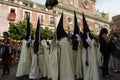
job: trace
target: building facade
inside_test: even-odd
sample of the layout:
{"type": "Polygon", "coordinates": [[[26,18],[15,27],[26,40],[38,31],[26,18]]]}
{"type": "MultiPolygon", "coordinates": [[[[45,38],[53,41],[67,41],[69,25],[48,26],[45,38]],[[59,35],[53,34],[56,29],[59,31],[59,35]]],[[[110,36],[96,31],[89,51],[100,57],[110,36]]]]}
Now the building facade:
{"type": "Polygon", "coordinates": [[[112,17],[112,21],[110,25],[110,27],[111,31],[116,32],[120,34],[120,15],[117,15],[112,17]]]}
{"type": "Polygon", "coordinates": [[[109,24],[107,16],[105,13],[101,13],[95,9],[95,4],[96,0],[58,0],[59,4],[55,7],[54,6],[54,10],[55,11],[46,9],[44,5],[33,2],[33,0],[0,0],[0,33],[2,33],[4,31],[8,31],[10,23],[14,23],[21,20],[26,20],[26,19],[29,14],[30,17],[30,21],[33,25],[33,27],[36,27],[37,23],[38,15],[40,18],[42,28],[43,27],[50,27],[48,28],[54,29],[56,27],[62,12],[64,13],[64,28],[67,32],[68,28],[69,28],[71,32],[73,31],[74,27],[74,11],[76,11],[78,21],[80,28],[81,32],[82,30],[82,13],[84,12],[87,21],[91,31],[92,31],[97,34],[98,34],[101,28],[104,27],[109,27],[109,24]],[[55,19],[55,23],[54,21],[55,19]]]}

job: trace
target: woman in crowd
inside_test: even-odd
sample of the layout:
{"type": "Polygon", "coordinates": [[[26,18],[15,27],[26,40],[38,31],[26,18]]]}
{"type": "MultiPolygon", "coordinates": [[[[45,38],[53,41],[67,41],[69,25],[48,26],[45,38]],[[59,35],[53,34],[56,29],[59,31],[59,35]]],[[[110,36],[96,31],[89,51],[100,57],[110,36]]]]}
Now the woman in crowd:
{"type": "Polygon", "coordinates": [[[102,70],[102,74],[104,78],[110,78],[109,72],[108,71],[108,67],[110,56],[110,47],[111,49],[110,44],[111,41],[110,38],[111,40],[110,36],[106,35],[108,34],[108,30],[106,28],[102,28],[104,29],[101,29],[99,37],[100,47],[100,52],[102,53],[103,57],[103,61],[102,70]]]}
{"type": "Polygon", "coordinates": [[[1,77],[4,77],[4,75],[8,75],[10,72],[10,68],[8,63],[10,56],[10,55],[12,52],[11,48],[12,44],[11,39],[10,40],[8,32],[3,32],[3,35],[4,39],[2,45],[3,43],[3,52],[2,56],[3,64],[3,75],[2,73],[1,77]]]}

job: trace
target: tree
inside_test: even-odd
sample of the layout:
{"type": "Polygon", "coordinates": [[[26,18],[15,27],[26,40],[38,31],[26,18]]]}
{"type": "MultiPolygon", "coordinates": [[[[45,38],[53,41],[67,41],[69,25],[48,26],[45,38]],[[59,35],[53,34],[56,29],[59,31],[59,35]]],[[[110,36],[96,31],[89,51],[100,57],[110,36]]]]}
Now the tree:
{"type": "Polygon", "coordinates": [[[41,30],[42,38],[47,39],[47,38],[52,39],[53,37],[53,31],[47,27],[46,26],[44,30],[43,27],[41,30]]]}
{"type": "MultiPolygon", "coordinates": [[[[21,40],[25,38],[26,34],[26,30],[27,26],[26,28],[27,24],[27,21],[23,20],[25,21],[19,21],[15,23],[11,23],[9,29],[10,36],[12,39],[21,40]]],[[[42,27],[41,32],[41,33],[44,39],[48,38],[51,39],[53,38],[53,34],[52,30],[47,27],[46,26],[44,30],[42,27]]],[[[34,29],[32,25],[30,22],[30,25],[32,32],[33,37],[35,32],[35,27],[34,29]]]]}
{"type": "MultiPolygon", "coordinates": [[[[10,36],[12,39],[21,40],[25,38],[26,34],[26,30],[27,26],[26,28],[27,24],[27,21],[19,21],[16,23],[11,23],[9,29],[10,36]]],[[[35,32],[35,29],[33,29],[31,22],[30,24],[32,32],[32,36],[35,32]]]]}

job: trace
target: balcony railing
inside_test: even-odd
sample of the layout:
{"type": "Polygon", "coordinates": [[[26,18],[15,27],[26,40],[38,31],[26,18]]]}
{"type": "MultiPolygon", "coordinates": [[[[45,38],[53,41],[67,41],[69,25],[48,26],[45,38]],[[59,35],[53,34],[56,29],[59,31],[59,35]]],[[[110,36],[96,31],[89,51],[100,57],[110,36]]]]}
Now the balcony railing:
{"type": "Polygon", "coordinates": [[[11,20],[15,20],[16,18],[16,13],[10,12],[8,15],[8,19],[11,20]]]}

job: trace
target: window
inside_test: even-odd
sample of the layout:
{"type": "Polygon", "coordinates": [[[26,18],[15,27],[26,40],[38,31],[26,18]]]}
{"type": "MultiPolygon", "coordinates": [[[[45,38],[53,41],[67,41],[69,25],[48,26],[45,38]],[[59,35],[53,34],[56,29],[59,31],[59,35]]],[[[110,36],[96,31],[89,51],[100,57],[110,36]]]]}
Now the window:
{"type": "Polygon", "coordinates": [[[11,8],[10,12],[15,13],[15,9],[13,8],[11,8]]]}
{"type": "Polygon", "coordinates": [[[74,0],[74,6],[77,7],[78,7],[78,0],[74,0]]]}
{"type": "Polygon", "coordinates": [[[50,17],[50,25],[54,25],[54,18],[52,17],[50,17]]]}
{"type": "Polygon", "coordinates": [[[70,24],[72,23],[72,21],[71,17],[67,17],[67,23],[70,24]]]}
{"type": "Polygon", "coordinates": [[[16,16],[15,9],[14,8],[10,8],[10,13],[8,15],[8,19],[11,20],[15,20],[16,16]]]}
{"type": "Polygon", "coordinates": [[[30,17],[30,12],[25,11],[24,14],[24,20],[27,20],[28,17],[30,17]]]}
{"type": "Polygon", "coordinates": [[[29,3],[28,2],[24,2],[23,0],[23,5],[27,7],[28,5],[29,7],[29,3]]]}
{"type": "Polygon", "coordinates": [[[31,2],[30,7],[33,8],[33,3],[32,4],[31,2]]]}
{"type": "Polygon", "coordinates": [[[44,15],[40,14],[40,24],[44,24],[44,15]]]}
{"type": "Polygon", "coordinates": [[[45,14],[39,13],[38,12],[38,16],[40,20],[40,24],[42,24],[43,26],[44,22],[45,16],[44,18],[45,14]]]}
{"type": "Polygon", "coordinates": [[[83,2],[83,6],[86,8],[89,8],[89,4],[88,0],[84,0],[83,2]]]}

